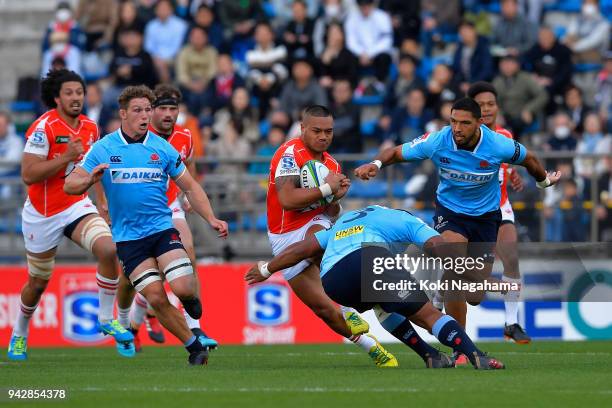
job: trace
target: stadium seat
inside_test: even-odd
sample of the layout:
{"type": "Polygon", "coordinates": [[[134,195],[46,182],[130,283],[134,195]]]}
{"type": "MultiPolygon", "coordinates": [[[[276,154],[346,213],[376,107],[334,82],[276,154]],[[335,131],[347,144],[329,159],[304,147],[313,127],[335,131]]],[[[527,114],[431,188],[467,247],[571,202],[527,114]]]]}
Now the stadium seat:
{"type": "Polygon", "coordinates": [[[16,113],[19,112],[31,112],[35,110],[36,106],[35,102],[31,101],[15,101],[11,103],[11,111],[16,113]]]}
{"type": "Polygon", "coordinates": [[[392,184],[392,193],[394,198],[406,198],[407,196],[405,189],[406,183],[405,181],[394,181],[392,184]]]}
{"type": "Polygon", "coordinates": [[[597,72],[601,70],[603,66],[601,65],[603,64],[593,63],[581,63],[579,64],[575,64],[574,66],[574,70],[576,73],[597,72]]]}
{"type": "Polygon", "coordinates": [[[384,100],[384,96],[382,95],[367,95],[363,96],[353,97],[353,103],[360,106],[369,106],[380,105],[382,104],[384,100]]]}
{"type": "Polygon", "coordinates": [[[258,215],[256,221],[255,226],[257,231],[263,231],[263,232],[267,231],[267,215],[268,214],[264,213],[258,215]]]}
{"type": "Polygon", "coordinates": [[[375,118],[374,120],[366,121],[362,122],[360,129],[362,135],[367,137],[369,136],[373,136],[375,132],[377,124],[377,120],[375,118]]]}

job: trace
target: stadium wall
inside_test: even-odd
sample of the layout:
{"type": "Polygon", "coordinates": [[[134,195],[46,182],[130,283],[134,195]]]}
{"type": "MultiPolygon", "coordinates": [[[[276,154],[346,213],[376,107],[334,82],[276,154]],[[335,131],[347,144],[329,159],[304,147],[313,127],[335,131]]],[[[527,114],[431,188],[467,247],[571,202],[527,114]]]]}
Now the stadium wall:
{"type": "MultiPolygon", "coordinates": [[[[297,299],[281,276],[274,276],[264,283],[251,288],[243,281],[243,276],[250,264],[199,265],[198,270],[202,284],[202,295],[204,307],[203,328],[222,344],[339,343],[344,339],[334,333],[297,299]]],[[[563,272],[568,262],[524,260],[521,264],[525,293],[539,299],[527,301],[521,306],[520,317],[527,332],[535,339],[580,340],[612,339],[612,318],[610,302],[603,302],[607,296],[612,300],[612,281],[606,280],[593,302],[570,303],[557,300],[555,295],[576,285],[577,279],[565,279],[568,275],[563,272]],[[547,278],[542,278],[544,271],[547,278]]],[[[63,346],[113,345],[112,341],[95,331],[98,304],[94,265],[60,265],[56,269],[47,290],[32,320],[29,342],[30,347],[63,346]]],[[[0,334],[3,344],[8,344],[13,324],[19,305],[19,292],[28,275],[24,265],[0,267],[3,279],[0,285],[0,334]]],[[[480,341],[501,341],[504,318],[503,301],[492,299],[477,307],[470,307],[467,331],[471,337],[480,341]]],[[[397,341],[381,328],[371,311],[364,315],[371,325],[371,330],[383,342],[397,341]]],[[[598,261],[595,269],[603,276],[612,276],[612,258],[598,261]]],[[[171,335],[166,335],[167,344],[179,344],[171,335]]],[[[140,335],[144,345],[153,345],[146,335],[140,335]]],[[[434,340],[432,336],[421,331],[426,339],[434,340]]],[[[177,305],[177,299],[170,294],[171,300],[177,305]]]]}

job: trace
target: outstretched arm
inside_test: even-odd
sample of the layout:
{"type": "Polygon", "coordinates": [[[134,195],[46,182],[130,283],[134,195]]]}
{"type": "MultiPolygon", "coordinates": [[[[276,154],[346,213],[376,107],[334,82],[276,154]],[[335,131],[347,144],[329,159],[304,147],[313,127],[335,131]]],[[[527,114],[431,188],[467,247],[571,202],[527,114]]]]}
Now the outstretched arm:
{"type": "Polygon", "coordinates": [[[556,184],[559,180],[561,176],[561,172],[547,172],[542,165],[536,156],[532,152],[528,151],[526,156],[522,163],[518,163],[527,169],[528,173],[535,179],[539,188],[545,188],[552,185],[556,184]]]}
{"type": "Polygon", "coordinates": [[[403,145],[399,145],[394,147],[386,149],[379,153],[371,163],[365,164],[357,168],[354,172],[355,176],[363,180],[368,180],[375,177],[383,166],[387,166],[392,164],[404,162],[405,161],[402,153],[403,145]]]}
{"type": "Polygon", "coordinates": [[[80,166],[78,166],[66,177],[63,189],[66,194],[74,195],[78,195],[82,194],[101,179],[105,170],[110,167],[106,162],[98,165],[92,170],[91,174],[80,166]]]}
{"type": "Polygon", "coordinates": [[[250,284],[265,281],[271,274],[295,265],[303,260],[322,255],[324,252],[315,236],[311,235],[302,240],[289,246],[267,263],[260,262],[252,267],[246,274],[244,279],[250,284]]]}

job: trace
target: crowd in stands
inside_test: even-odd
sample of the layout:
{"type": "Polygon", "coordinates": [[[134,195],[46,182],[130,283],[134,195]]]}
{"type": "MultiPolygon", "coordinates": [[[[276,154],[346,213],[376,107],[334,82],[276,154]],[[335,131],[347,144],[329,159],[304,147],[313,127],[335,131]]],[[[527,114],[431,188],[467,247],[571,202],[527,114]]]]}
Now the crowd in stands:
{"type": "MultiPolygon", "coordinates": [[[[363,153],[382,146],[407,142],[428,131],[435,131],[448,123],[451,105],[475,81],[492,81],[497,91],[501,111],[500,123],[510,129],[521,142],[538,150],[612,154],[612,65],[611,38],[612,0],[294,0],[78,0],[73,8],[70,2],[60,1],[42,41],[42,75],[51,67],[65,66],[84,75],[88,82],[87,113],[108,133],[118,126],[116,98],[126,85],[172,82],[184,92],[179,123],[192,129],[198,157],[231,157],[270,156],[283,141],[299,134],[299,112],[304,105],[315,103],[330,106],[335,118],[335,136],[330,153],[363,153]]],[[[547,165],[565,169],[566,182],[546,194],[545,207],[553,210],[562,201],[590,199],[591,174],[597,173],[602,203],[609,198],[612,160],[553,160],[547,165]]],[[[434,196],[426,181],[435,177],[430,165],[408,168],[406,193],[412,200],[434,196]]],[[[610,209],[603,205],[598,216],[601,222],[610,224],[610,209]]],[[[253,164],[244,171],[266,174],[267,165],[253,164]]],[[[550,229],[549,239],[567,239],[563,232],[550,229]]],[[[551,210],[546,214],[549,219],[559,216],[551,210]]],[[[221,166],[216,171],[232,171],[221,166]]]]}

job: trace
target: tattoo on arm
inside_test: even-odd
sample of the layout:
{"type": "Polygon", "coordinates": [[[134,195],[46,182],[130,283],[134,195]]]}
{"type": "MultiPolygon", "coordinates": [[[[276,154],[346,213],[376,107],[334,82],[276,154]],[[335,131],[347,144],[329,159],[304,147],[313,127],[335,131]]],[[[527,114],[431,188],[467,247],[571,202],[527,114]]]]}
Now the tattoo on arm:
{"type": "Polygon", "coordinates": [[[282,188],[285,184],[290,183],[291,183],[297,188],[301,187],[300,186],[300,180],[299,176],[283,176],[279,177],[275,177],[275,183],[277,191],[282,188]]]}

